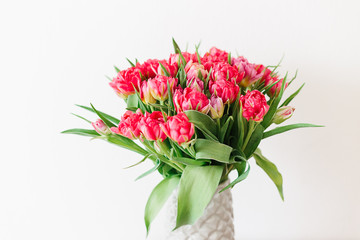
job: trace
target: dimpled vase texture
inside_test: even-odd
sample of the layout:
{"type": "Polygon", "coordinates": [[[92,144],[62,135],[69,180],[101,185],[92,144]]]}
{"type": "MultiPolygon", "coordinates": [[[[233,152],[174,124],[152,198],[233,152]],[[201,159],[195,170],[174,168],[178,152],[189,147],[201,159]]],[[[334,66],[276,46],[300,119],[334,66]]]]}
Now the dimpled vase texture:
{"type": "MultiPolygon", "coordinates": [[[[217,193],[230,183],[226,180],[224,183],[220,184],[216,191],[214,196],[205,210],[203,215],[192,225],[186,225],[179,228],[174,231],[168,233],[165,239],[168,240],[234,240],[234,231],[233,216],[232,197],[231,190],[229,189],[221,193],[217,193]]],[[[166,228],[171,230],[175,227],[177,208],[177,191],[176,191],[170,196],[166,209],[167,217],[168,221],[165,222],[166,228]]]]}

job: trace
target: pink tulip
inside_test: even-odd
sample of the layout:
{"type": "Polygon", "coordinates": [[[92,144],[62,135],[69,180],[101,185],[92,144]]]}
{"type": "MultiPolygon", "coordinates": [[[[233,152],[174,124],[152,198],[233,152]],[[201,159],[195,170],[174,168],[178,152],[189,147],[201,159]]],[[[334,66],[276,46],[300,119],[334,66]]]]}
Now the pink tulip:
{"type": "Polygon", "coordinates": [[[174,89],[178,82],[177,78],[166,77],[161,75],[159,75],[154,78],[149,79],[148,82],[151,94],[155,99],[160,101],[164,101],[169,98],[168,94],[168,90],[167,86],[168,82],[172,92],[174,91],[174,89]]]}
{"type": "Polygon", "coordinates": [[[161,126],[159,125],[164,123],[164,118],[162,112],[158,111],[155,111],[150,114],[151,113],[146,112],[144,118],[143,116],[139,122],[138,127],[143,135],[147,140],[154,141],[159,140],[164,141],[167,137],[160,127],[161,126]]]}
{"type": "Polygon", "coordinates": [[[194,79],[190,79],[186,81],[186,85],[190,88],[191,88],[200,92],[203,92],[204,90],[204,82],[198,78],[192,78],[194,79]]]}
{"type": "MultiPolygon", "coordinates": [[[[171,54],[168,62],[171,64],[178,64],[178,63],[182,64],[182,59],[179,54],[171,54]]],[[[191,60],[191,61],[196,62],[198,62],[196,54],[192,54],[187,52],[182,52],[182,54],[186,62],[186,63],[191,60]]]]}
{"type": "Polygon", "coordinates": [[[243,112],[243,117],[249,120],[247,121],[252,120],[256,122],[260,122],[264,119],[263,118],[269,109],[269,105],[267,104],[265,96],[260,92],[257,90],[252,90],[254,91],[249,91],[244,95],[241,96],[239,101],[241,104],[243,112]]]}
{"type": "Polygon", "coordinates": [[[204,68],[204,66],[196,62],[194,62],[191,60],[186,64],[185,69],[185,71],[187,75],[187,79],[189,80],[197,78],[204,79],[206,78],[208,73],[207,72],[204,68]]]}
{"type": "Polygon", "coordinates": [[[169,117],[166,123],[160,125],[162,129],[169,138],[176,142],[180,145],[189,141],[190,141],[195,132],[195,128],[193,123],[190,123],[188,118],[184,113],[180,113],[176,115],[169,117]]]}
{"type": "Polygon", "coordinates": [[[211,73],[212,79],[216,81],[219,80],[224,80],[231,81],[237,84],[240,83],[243,77],[244,73],[240,74],[237,68],[238,67],[232,66],[226,62],[218,62],[220,63],[216,63],[213,68],[211,73]]]}
{"type": "Polygon", "coordinates": [[[272,122],[276,124],[279,124],[290,118],[293,114],[295,110],[295,108],[290,106],[284,106],[277,109],[277,110],[273,119],[272,122]]]}
{"type": "Polygon", "coordinates": [[[223,62],[225,63],[228,62],[228,54],[227,52],[214,47],[213,47],[208,51],[210,52],[205,53],[203,57],[202,56],[201,61],[207,71],[209,71],[211,67],[215,66],[214,65],[214,63],[223,62]]]}
{"type": "Polygon", "coordinates": [[[140,75],[140,71],[139,69],[135,67],[131,67],[131,68],[119,72],[117,76],[118,77],[113,78],[112,82],[109,83],[110,85],[120,97],[125,99],[130,95],[136,94],[135,93],[135,88],[138,92],[139,90],[140,84],[142,80],[140,75]]]}
{"type": "Polygon", "coordinates": [[[214,119],[218,119],[222,117],[224,112],[224,105],[221,97],[212,96],[210,102],[210,116],[214,119]]]}
{"type": "Polygon", "coordinates": [[[240,56],[240,57],[232,59],[232,65],[237,67],[239,72],[240,73],[244,76],[240,84],[243,87],[247,87],[252,84],[261,79],[263,75],[262,70],[263,70],[262,65],[258,65],[247,62],[249,61],[243,57],[240,56]]]}
{"type": "Polygon", "coordinates": [[[99,119],[96,121],[91,123],[93,127],[96,131],[98,133],[101,135],[106,135],[111,133],[110,129],[106,125],[103,121],[104,120],[99,119]]]}
{"type": "MultiPolygon", "coordinates": [[[[268,95],[271,97],[277,97],[279,94],[282,87],[282,84],[284,79],[282,79],[277,83],[268,91],[268,95]]],[[[272,84],[277,81],[278,81],[278,77],[275,77],[271,79],[268,83],[267,85],[265,82],[265,86],[271,85],[272,84]]],[[[288,84],[289,83],[285,83],[284,90],[287,88],[288,84]]]]}
{"type": "Polygon", "coordinates": [[[239,86],[234,83],[234,82],[223,80],[219,80],[215,81],[210,81],[209,84],[209,89],[210,93],[216,96],[221,97],[224,103],[224,104],[233,103],[236,99],[239,92],[239,86]]]}
{"type": "Polygon", "coordinates": [[[147,81],[142,81],[140,91],[141,100],[146,104],[153,103],[151,104],[156,103],[156,100],[152,95],[150,91],[149,85],[147,81]]]}
{"type": "Polygon", "coordinates": [[[124,115],[123,115],[119,124],[118,127],[113,127],[112,126],[111,131],[117,134],[127,137],[131,139],[139,138],[140,136],[140,131],[138,127],[138,125],[143,116],[143,115],[140,109],[139,109],[134,113],[130,111],[126,111],[124,115]]]}
{"type": "Polygon", "coordinates": [[[162,68],[164,67],[170,75],[171,77],[175,77],[177,73],[178,69],[178,65],[176,64],[169,64],[167,61],[163,60],[159,62],[164,66],[162,67],[159,63],[158,65],[157,72],[158,75],[162,75],[164,76],[166,75],[164,69],[162,68]]]}
{"type": "Polygon", "coordinates": [[[198,91],[191,88],[185,88],[183,92],[183,93],[177,90],[174,94],[174,98],[173,98],[176,111],[179,113],[188,110],[196,110],[205,114],[207,114],[210,109],[209,99],[208,99],[204,93],[198,91]]]}
{"type": "Polygon", "coordinates": [[[155,59],[149,59],[142,64],[137,63],[136,67],[140,70],[142,75],[146,78],[152,78],[156,76],[157,74],[157,70],[159,65],[159,61],[161,60],[155,59]]]}

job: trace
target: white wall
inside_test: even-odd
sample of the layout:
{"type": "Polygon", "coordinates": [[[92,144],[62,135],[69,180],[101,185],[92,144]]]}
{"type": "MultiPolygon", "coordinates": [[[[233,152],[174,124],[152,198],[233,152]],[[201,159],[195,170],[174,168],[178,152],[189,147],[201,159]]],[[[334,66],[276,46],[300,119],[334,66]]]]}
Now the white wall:
{"type": "Polygon", "coordinates": [[[89,142],[86,138],[59,134],[63,129],[88,126],[68,113],[73,112],[91,116],[72,105],[94,103],[96,107],[119,116],[124,112],[124,105],[108,86],[104,75],[114,76],[112,64],[126,68],[125,56],[131,59],[164,58],[172,51],[171,36],[184,48],[187,42],[192,50],[195,43],[202,41],[202,52],[213,46],[240,53],[256,63],[275,64],[285,54],[281,73],[299,71],[297,82],[288,90],[288,94],[305,81],[307,86],[293,103],[297,110],[291,122],[307,122],[324,124],[327,128],[298,130],[266,140],[261,144],[264,154],[278,166],[284,177],[285,203],[281,201],[273,185],[266,175],[253,164],[250,176],[233,190],[237,239],[360,239],[360,196],[359,119],[360,22],[358,1],[106,1],[67,1],[4,1],[0,3],[0,104],[1,108],[0,195],[0,240],[88,239],[144,239],[143,210],[148,196],[161,177],[153,175],[138,182],[132,180],[149,168],[150,163],[128,170],[121,169],[141,158],[137,155],[100,141],[89,142]]]}

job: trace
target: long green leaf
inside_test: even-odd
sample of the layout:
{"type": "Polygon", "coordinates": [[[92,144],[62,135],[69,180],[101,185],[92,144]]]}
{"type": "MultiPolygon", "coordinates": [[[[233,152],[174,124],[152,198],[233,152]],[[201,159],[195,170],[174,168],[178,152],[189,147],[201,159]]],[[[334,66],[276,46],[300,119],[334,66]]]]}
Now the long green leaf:
{"type": "Polygon", "coordinates": [[[115,127],[115,124],[114,124],[110,121],[103,115],[98,111],[96,110],[94,106],[90,103],[91,106],[94,111],[98,116],[101,120],[103,120],[104,123],[109,127],[115,127]]]}
{"type": "Polygon", "coordinates": [[[128,138],[120,135],[111,134],[106,136],[106,140],[109,142],[119,146],[135,152],[145,156],[148,154],[148,151],[147,151],[135,143],[135,142],[128,138]]]}
{"type": "Polygon", "coordinates": [[[195,126],[202,130],[209,130],[213,135],[217,135],[217,126],[216,124],[211,117],[200,112],[195,110],[187,110],[189,111],[185,111],[185,113],[189,119],[190,122],[194,123],[195,126]]]}
{"type": "Polygon", "coordinates": [[[250,157],[256,149],[260,143],[262,139],[264,130],[264,127],[260,124],[258,124],[253,133],[245,149],[244,148],[244,153],[248,159],[250,157]]]}
{"type": "Polygon", "coordinates": [[[296,92],[295,92],[285,100],[283,104],[282,103],[280,107],[285,106],[286,106],[296,97],[303,87],[304,87],[305,83],[304,82],[296,92]]]}
{"type": "Polygon", "coordinates": [[[233,149],[229,146],[221,143],[206,139],[197,139],[195,143],[196,159],[207,159],[211,160],[211,159],[224,163],[229,163],[230,159],[230,156],[233,149]]]}
{"type": "Polygon", "coordinates": [[[94,130],[88,129],[73,128],[75,129],[69,129],[61,132],[61,133],[68,134],[74,134],[84,136],[93,137],[97,137],[101,135],[99,134],[94,130]]]}
{"type": "MultiPolygon", "coordinates": [[[[223,126],[221,127],[219,136],[219,140],[222,144],[224,141],[225,136],[228,131],[228,129],[230,121],[232,122],[233,121],[233,117],[232,116],[228,117],[228,118],[223,126]]],[[[230,129],[229,129],[230,131],[232,130],[230,129]]]]}
{"type": "Polygon", "coordinates": [[[136,166],[140,164],[146,160],[146,159],[152,155],[150,152],[149,154],[145,155],[143,159],[142,159],[138,162],[134,164],[124,168],[124,169],[128,169],[136,166]]]}
{"type": "Polygon", "coordinates": [[[178,185],[181,178],[177,175],[173,175],[162,180],[153,190],[150,195],[145,208],[145,216],[144,218],[147,231],[148,235],[151,223],[156,217],[165,203],[168,199],[171,194],[178,185]]]}
{"type": "MultiPolygon", "coordinates": [[[[103,112],[99,111],[98,112],[111,121],[115,124],[117,124],[115,125],[119,124],[120,120],[103,112]]],[[[85,109],[91,112],[95,113],[95,112],[92,108],[85,106],[76,104],[76,106],[77,106],[81,108],[85,109]]]]}
{"type": "Polygon", "coordinates": [[[261,152],[260,149],[257,149],[253,155],[256,161],[256,164],[262,168],[268,176],[269,176],[276,186],[283,201],[284,201],[283,188],[283,180],[282,176],[278,170],[275,164],[274,164],[264,157],[261,152]]]}
{"type": "Polygon", "coordinates": [[[278,134],[295,129],[299,128],[314,127],[325,127],[321,125],[317,125],[305,123],[296,123],[298,124],[294,124],[278,127],[266,132],[264,132],[262,139],[264,139],[271,136],[278,134]]]}
{"type": "Polygon", "coordinates": [[[187,165],[202,166],[207,164],[211,161],[203,161],[195,160],[191,158],[181,157],[173,157],[172,161],[173,160],[177,162],[183,163],[183,164],[187,165]]]}
{"type": "Polygon", "coordinates": [[[136,178],[135,181],[136,181],[156,171],[163,163],[159,160],[157,160],[154,167],[145,172],[136,178]]]}
{"type": "Polygon", "coordinates": [[[232,188],[238,183],[242,181],[247,178],[248,175],[250,170],[250,166],[247,161],[242,161],[238,163],[235,163],[234,165],[238,173],[238,177],[228,185],[219,192],[221,192],[225,191],[227,189],[232,188]]]}
{"type": "Polygon", "coordinates": [[[205,209],[209,203],[213,196],[219,183],[223,170],[223,166],[210,165],[212,166],[187,166],[184,171],[180,180],[178,196],[178,206],[176,226],[175,229],[180,227],[184,225],[191,224],[195,223],[198,218],[201,217],[205,209]]]}

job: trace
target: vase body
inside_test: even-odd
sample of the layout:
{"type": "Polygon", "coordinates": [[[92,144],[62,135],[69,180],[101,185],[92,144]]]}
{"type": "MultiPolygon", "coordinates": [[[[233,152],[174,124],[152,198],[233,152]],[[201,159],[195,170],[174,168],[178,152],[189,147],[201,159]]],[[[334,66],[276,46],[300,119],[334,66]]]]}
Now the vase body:
{"type": "Polygon", "coordinates": [[[164,207],[165,215],[163,226],[166,233],[164,239],[169,240],[234,240],[233,208],[232,203],[232,197],[231,190],[229,189],[221,193],[217,193],[230,183],[228,180],[218,186],[214,196],[205,210],[203,215],[192,225],[186,225],[179,228],[174,231],[170,231],[175,227],[177,212],[177,190],[175,190],[164,207]]]}

